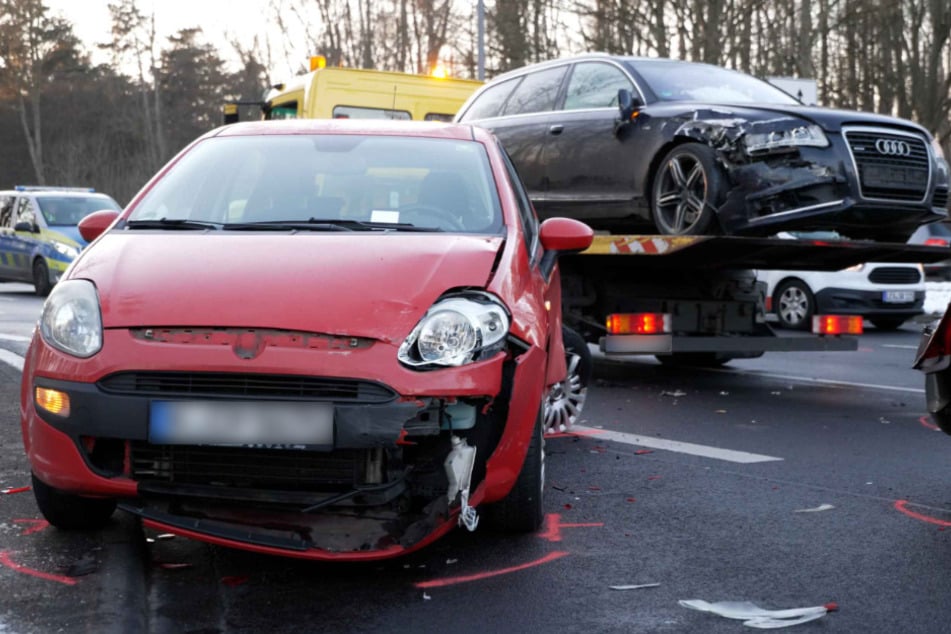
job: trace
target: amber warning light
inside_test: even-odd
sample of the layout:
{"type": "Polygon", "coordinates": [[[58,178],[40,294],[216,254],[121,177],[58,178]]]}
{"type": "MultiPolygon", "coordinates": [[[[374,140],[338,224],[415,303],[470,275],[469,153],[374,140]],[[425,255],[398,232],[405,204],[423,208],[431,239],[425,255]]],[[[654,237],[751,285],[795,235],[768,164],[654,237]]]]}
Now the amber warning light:
{"type": "Polygon", "coordinates": [[[70,400],[68,394],[58,390],[39,387],[35,387],[35,402],[41,408],[55,415],[67,417],[70,413],[70,400]]]}
{"type": "Polygon", "coordinates": [[[626,313],[624,314],[609,314],[606,320],[606,326],[608,333],[612,335],[635,334],[645,335],[650,334],[662,334],[671,332],[671,315],[666,313],[626,313]]]}
{"type": "Polygon", "coordinates": [[[863,321],[860,316],[852,315],[813,315],[812,331],[814,334],[825,335],[859,335],[863,333],[863,321]]]}

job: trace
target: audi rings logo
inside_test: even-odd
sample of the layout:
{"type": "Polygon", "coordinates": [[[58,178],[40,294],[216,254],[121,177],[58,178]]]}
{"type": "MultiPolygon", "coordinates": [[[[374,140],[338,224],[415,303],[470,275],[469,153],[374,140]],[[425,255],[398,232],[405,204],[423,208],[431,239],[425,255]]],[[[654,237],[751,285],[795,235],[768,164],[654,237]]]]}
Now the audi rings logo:
{"type": "Polygon", "coordinates": [[[889,139],[880,139],[875,142],[875,148],[879,153],[884,155],[905,157],[911,155],[911,146],[905,141],[889,139]]]}

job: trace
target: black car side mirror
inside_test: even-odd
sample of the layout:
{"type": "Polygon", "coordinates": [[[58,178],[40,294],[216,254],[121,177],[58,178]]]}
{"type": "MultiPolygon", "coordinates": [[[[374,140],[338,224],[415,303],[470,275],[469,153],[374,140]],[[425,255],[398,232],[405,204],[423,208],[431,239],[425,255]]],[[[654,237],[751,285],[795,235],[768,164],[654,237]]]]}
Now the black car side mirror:
{"type": "Polygon", "coordinates": [[[636,115],[637,110],[645,104],[637,97],[634,97],[630,90],[622,88],[618,90],[618,97],[619,117],[616,123],[615,130],[616,131],[631,121],[636,115]]]}
{"type": "Polygon", "coordinates": [[[38,232],[38,228],[32,223],[26,221],[22,221],[16,223],[14,227],[14,231],[19,232],[27,232],[34,233],[38,232]]]}

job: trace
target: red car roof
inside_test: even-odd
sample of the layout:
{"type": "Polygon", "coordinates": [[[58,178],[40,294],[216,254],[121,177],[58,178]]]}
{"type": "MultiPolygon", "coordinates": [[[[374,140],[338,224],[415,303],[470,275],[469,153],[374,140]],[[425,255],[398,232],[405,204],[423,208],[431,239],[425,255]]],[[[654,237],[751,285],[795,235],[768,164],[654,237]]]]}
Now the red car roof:
{"type": "Polygon", "coordinates": [[[469,125],[435,122],[381,120],[307,119],[292,119],[292,120],[244,122],[221,127],[210,134],[216,136],[233,136],[299,134],[358,134],[424,137],[466,140],[484,140],[488,137],[469,125]]]}

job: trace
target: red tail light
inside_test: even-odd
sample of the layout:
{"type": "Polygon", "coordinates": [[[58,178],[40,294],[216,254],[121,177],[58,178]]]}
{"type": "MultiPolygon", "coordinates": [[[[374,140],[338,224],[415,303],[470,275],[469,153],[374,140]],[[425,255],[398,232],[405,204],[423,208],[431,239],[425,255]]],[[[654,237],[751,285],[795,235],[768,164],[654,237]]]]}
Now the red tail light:
{"type": "Polygon", "coordinates": [[[606,320],[607,333],[614,335],[629,334],[662,334],[671,332],[671,319],[668,313],[625,313],[623,314],[609,314],[606,320]]]}
{"type": "Polygon", "coordinates": [[[933,237],[925,240],[923,244],[929,246],[949,247],[949,240],[943,238],[939,238],[933,237]]]}
{"type": "Polygon", "coordinates": [[[858,335],[863,333],[863,321],[860,316],[850,315],[813,315],[812,331],[814,334],[825,335],[858,335]]]}

